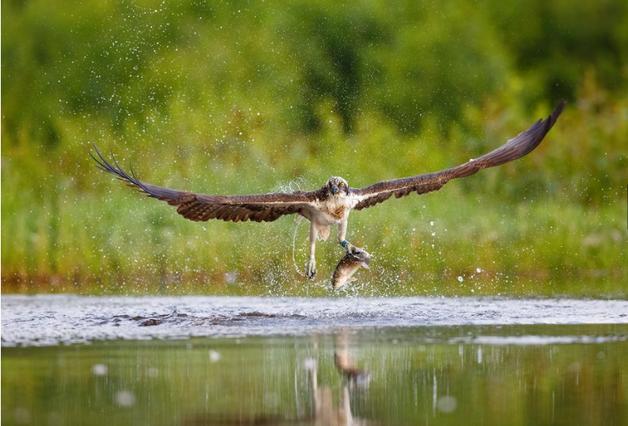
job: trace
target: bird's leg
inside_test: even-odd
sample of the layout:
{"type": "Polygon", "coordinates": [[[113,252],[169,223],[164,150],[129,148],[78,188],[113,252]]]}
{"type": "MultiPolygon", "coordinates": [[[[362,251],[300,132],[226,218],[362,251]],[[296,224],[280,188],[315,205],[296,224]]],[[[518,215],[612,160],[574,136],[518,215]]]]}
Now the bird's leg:
{"type": "Polygon", "coordinates": [[[309,259],[306,268],[306,275],[308,279],[313,279],[316,274],[316,268],[315,249],[317,233],[314,223],[312,221],[310,228],[310,250],[309,259]]]}
{"type": "Polygon", "coordinates": [[[346,217],[339,223],[338,228],[338,240],[340,244],[347,252],[351,252],[353,245],[346,240],[347,227],[348,221],[346,217]]]}

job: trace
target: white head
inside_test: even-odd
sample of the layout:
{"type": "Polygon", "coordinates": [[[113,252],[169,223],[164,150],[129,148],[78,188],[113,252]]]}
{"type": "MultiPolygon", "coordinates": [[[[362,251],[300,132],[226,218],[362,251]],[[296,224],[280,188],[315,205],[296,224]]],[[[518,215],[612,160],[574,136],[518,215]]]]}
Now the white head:
{"type": "Polygon", "coordinates": [[[333,176],[328,179],[325,188],[331,196],[336,196],[340,194],[348,195],[350,190],[349,186],[346,180],[341,177],[333,176]]]}

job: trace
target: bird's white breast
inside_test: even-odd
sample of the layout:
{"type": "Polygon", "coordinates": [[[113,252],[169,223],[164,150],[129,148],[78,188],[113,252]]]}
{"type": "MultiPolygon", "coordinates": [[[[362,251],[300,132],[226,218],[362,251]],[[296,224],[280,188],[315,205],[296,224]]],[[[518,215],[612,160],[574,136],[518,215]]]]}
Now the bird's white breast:
{"type": "Polygon", "coordinates": [[[346,195],[342,194],[342,195],[331,197],[323,201],[319,201],[317,204],[317,209],[319,213],[316,218],[320,223],[331,224],[341,223],[346,217],[355,204],[355,201],[351,195],[346,195]]]}

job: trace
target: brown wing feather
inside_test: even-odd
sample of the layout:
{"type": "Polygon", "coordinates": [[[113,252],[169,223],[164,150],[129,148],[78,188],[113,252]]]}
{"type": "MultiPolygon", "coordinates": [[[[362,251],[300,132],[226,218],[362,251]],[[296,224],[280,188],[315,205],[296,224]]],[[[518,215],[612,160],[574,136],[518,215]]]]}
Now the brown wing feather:
{"type": "Polygon", "coordinates": [[[212,219],[237,222],[242,221],[273,221],[284,215],[296,213],[308,217],[313,202],[317,196],[317,192],[270,193],[266,194],[230,196],[214,195],[206,195],[160,187],[139,181],[133,172],[130,174],[123,170],[114,158],[113,164],[107,161],[98,149],[94,147],[96,154],[91,156],[102,170],[112,174],[122,181],[146,194],[150,197],[165,201],[169,204],[177,207],[177,212],[184,217],[193,221],[206,221],[212,219]]]}
{"type": "Polygon", "coordinates": [[[364,188],[353,190],[354,193],[360,200],[354,208],[358,210],[370,207],[386,200],[393,196],[397,198],[408,195],[414,192],[421,194],[440,189],[447,182],[452,179],[469,176],[485,168],[494,167],[522,157],[536,148],[555,123],[564,108],[564,101],[558,105],[547,119],[538,121],[527,130],[519,134],[500,147],[476,159],[471,160],[461,165],[441,171],[405,178],[380,182],[364,188]]]}

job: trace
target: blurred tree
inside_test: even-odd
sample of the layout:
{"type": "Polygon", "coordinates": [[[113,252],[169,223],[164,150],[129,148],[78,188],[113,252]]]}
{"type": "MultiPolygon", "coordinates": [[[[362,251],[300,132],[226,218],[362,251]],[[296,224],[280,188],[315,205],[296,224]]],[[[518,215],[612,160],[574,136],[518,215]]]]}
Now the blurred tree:
{"type": "Polygon", "coordinates": [[[548,2],[543,0],[529,0],[518,2],[507,2],[492,0],[486,3],[486,8],[503,43],[514,59],[518,70],[525,78],[528,89],[525,100],[530,106],[542,99],[574,98],[587,70],[594,67],[600,80],[610,89],[626,89],[628,50],[628,2],[614,0],[578,1],[560,0],[548,2]]]}
{"type": "Polygon", "coordinates": [[[388,7],[384,11],[390,34],[386,43],[369,49],[369,55],[377,70],[369,86],[369,96],[375,106],[394,122],[398,129],[404,132],[415,132],[424,118],[431,116],[438,119],[444,134],[452,120],[458,119],[463,105],[476,104],[502,87],[510,70],[508,56],[502,48],[499,36],[493,29],[483,10],[465,2],[446,2],[437,4],[408,2],[406,4],[388,7]]]}
{"type": "Polygon", "coordinates": [[[368,68],[365,62],[364,51],[365,47],[381,41],[383,29],[378,19],[365,2],[355,2],[346,4],[333,2],[304,2],[291,3],[287,11],[286,29],[282,33],[290,42],[291,52],[298,70],[301,87],[301,98],[298,107],[301,123],[304,130],[312,131],[320,129],[319,118],[316,113],[317,105],[326,99],[331,99],[338,114],[341,118],[344,131],[348,133],[352,131],[355,119],[360,107],[360,99],[368,74],[368,68]]]}

